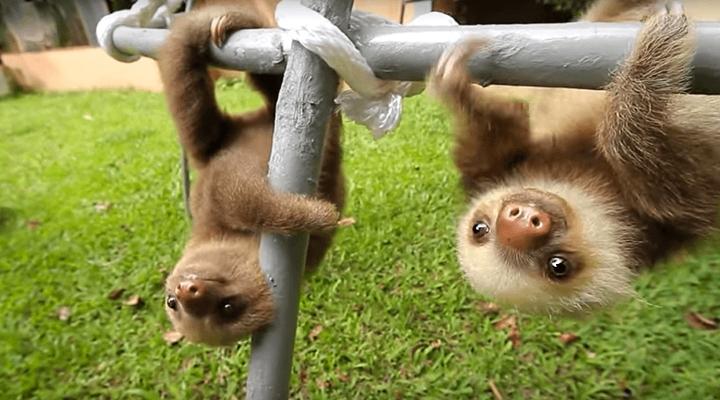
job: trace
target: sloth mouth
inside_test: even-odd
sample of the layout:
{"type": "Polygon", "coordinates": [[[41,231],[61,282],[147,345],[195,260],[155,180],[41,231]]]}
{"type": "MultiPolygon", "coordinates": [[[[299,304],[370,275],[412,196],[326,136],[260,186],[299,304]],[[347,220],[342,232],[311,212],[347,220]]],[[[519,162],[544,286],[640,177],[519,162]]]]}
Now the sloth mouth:
{"type": "Polygon", "coordinates": [[[505,263],[505,264],[523,271],[528,272],[536,269],[536,262],[534,256],[526,252],[514,249],[497,242],[496,241],[495,246],[501,258],[505,263]]]}

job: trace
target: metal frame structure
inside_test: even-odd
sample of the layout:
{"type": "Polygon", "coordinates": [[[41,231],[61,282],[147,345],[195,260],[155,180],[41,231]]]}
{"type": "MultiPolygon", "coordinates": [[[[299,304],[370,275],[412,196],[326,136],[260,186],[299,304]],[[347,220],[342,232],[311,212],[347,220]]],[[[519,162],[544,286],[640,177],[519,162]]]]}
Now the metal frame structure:
{"type": "MultiPolygon", "coordinates": [[[[498,84],[596,89],[601,88],[608,83],[610,74],[628,54],[641,23],[598,23],[576,22],[560,24],[492,25],[444,27],[403,26],[386,25],[355,29],[347,32],[378,77],[382,79],[409,81],[421,81],[443,50],[462,38],[473,37],[488,38],[489,50],[480,52],[471,59],[469,67],[473,76],[482,84],[498,84]]],[[[282,29],[256,29],[237,32],[230,36],[222,49],[212,48],[211,55],[218,66],[258,73],[284,73],[286,58],[282,45],[285,35],[282,29]]],[[[720,94],[720,22],[697,22],[696,27],[698,50],[694,60],[694,77],[691,92],[705,94],[720,94]]],[[[116,47],[126,53],[154,57],[168,30],[120,27],[114,31],[113,38],[116,47]]]]}
{"type": "MultiPolygon", "coordinates": [[[[275,120],[268,176],[271,186],[277,190],[311,194],[316,190],[326,126],[335,107],[333,102],[338,86],[338,78],[335,72],[318,57],[295,42],[287,60],[287,69],[280,89],[275,120]]],[[[308,233],[289,236],[274,234],[263,234],[260,247],[260,265],[271,281],[277,313],[274,321],[269,328],[253,336],[247,390],[247,399],[282,399],[288,396],[301,283],[308,244],[308,233]]],[[[311,1],[307,4],[325,16],[341,29],[347,29],[353,0],[311,1]]]]}
{"type": "MultiPolygon", "coordinates": [[[[471,74],[482,83],[598,89],[607,84],[611,72],[626,56],[640,27],[640,23],[585,23],[440,27],[392,26],[348,27],[353,0],[301,0],[304,4],[319,12],[334,23],[351,38],[380,79],[415,81],[423,80],[427,72],[445,49],[462,38],[470,36],[488,38],[488,50],[479,53],[470,62],[471,74]]],[[[322,60],[295,42],[287,58],[282,45],[284,34],[281,29],[255,29],[233,33],[222,48],[211,48],[211,55],[216,65],[259,73],[285,73],[279,97],[269,169],[269,182],[277,190],[309,194],[315,190],[326,122],[334,108],[333,99],[337,87],[338,77],[322,60]]],[[[282,399],[288,396],[301,281],[308,240],[308,234],[288,236],[264,234],[261,241],[260,254],[261,266],[272,286],[277,308],[277,317],[269,329],[253,337],[247,392],[248,399],[282,399]]],[[[698,49],[694,62],[692,93],[720,94],[720,23],[696,23],[698,49]]],[[[113,31],[113,44],[122,52],[154,57],[167,34],[165,29],[119,27],[113,31]]]]}

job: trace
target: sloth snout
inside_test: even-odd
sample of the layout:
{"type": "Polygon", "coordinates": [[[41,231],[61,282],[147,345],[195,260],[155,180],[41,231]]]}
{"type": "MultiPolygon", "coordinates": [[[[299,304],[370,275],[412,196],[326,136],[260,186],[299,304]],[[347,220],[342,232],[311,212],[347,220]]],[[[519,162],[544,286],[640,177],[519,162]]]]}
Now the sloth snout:
{"type": "Polygon", "coordinates": [[[497,221],[497,238],[501,244],[515,249],[521,251],[526,251],[536,248],[541,245],[551,232],[552,224],[550,216],[538,207],[519,203],[509,203],[503,207],[498,216],[497,221]]]}

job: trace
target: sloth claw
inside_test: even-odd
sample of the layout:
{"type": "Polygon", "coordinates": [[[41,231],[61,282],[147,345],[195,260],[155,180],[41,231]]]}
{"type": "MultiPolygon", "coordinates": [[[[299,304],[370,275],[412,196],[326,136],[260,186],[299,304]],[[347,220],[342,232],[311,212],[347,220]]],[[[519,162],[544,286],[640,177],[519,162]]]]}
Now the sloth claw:
{"type": "Polygon", "coordinates": [[[227,21],[227,16],[223,15],[221,16],[215,17],[211,20],[210,29],[211,40],[214,45],[220,48],[224,42],[226,38],[226,31],[224,27],[227,21]]]}
{"type": "Polygon", "coordinates": [[[351,217],[347,217],[342,219],[337,222],[337,226],[341,227],[345,227],[353,225],[357,221],[353,218],[351,217]]]}

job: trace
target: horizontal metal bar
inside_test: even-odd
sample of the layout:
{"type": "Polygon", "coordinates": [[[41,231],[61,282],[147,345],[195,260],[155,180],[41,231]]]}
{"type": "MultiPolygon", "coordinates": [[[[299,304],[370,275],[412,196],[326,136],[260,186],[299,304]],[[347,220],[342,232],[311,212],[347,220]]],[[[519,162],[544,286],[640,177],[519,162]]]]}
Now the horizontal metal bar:
{"type": "MultiPolygon", "coordinates": [[[[483,83],[536,86],[567,87],[597,89],[607,84],[610,73],[627,56],[641,23],[594,23],[579,22],[560,24],[488,25],[449,27],[430,27],[385,25],[366,27],[350,33],[351,38],[379,78],[391,80],[422,81],[443,50],[464,37],[483,37],[491,40],[488,51],[479,52],[470,62],[471,75],[483,83]]],[[[285,35],[280,29],[258,29],[238,32],[231,35],[223,49],[212,48],[212,57],[219,66],[261,73],[280,73],[284,70],[285,58],[282,45],[285,35]]],[[[720,22],[697,22],[696,27],[698,49],[694,62],[692,93],[720,94],[720,22]]],[[[121,51],[153,57],[166,34],[166,30],[131,28],[115,29],[113,37],[115,44],[121,51]]]]}
{"type": "MultiPolygon", "coordinates": [[[[211,56],[217,66],[246,71],[261,73],[283,74],[286,60],[282,45],[284,34],[282,30],[276,29],[253,29],[236,32],[229,37],[221,50],[212,45],[211,56]]],[[[113,33],[113,42],[119,51],[129,54],[136,54],[156,59],[157,52],[168,34],[168,29],[133,28],[129,27],[117,27],[113,33]]]]}
{"type": "MultiPolygon", "coordinates": [[[[485,37],[493,40],[488,52],[480,53],[469,62],[472,75],[481,82],[515,85],[568,87],[595,89],[607,85],[609,75],[627,55],[640,28],[640,23],[578,23],[560,24],[492,25],[448,28],[380,26],[364,29],[354,38],[361,52],[372,67],[377,76],[384,79],[421,80],[447,46],[463,37],[485,37]]],[[[720,93],[720,23],[697,23],[698,51],[694,61],[694,71],[693,92],[720,93]]]]}

